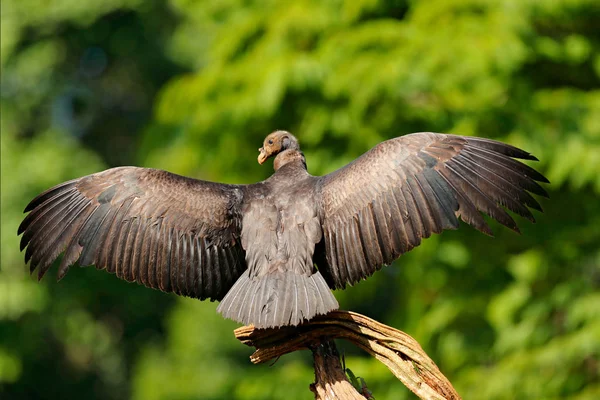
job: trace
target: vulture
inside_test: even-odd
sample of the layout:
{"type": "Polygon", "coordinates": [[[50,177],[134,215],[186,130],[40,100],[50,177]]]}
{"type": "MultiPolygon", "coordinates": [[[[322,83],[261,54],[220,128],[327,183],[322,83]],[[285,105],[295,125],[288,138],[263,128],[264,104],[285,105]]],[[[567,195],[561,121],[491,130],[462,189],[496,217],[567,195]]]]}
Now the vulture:
{"type": "Polygon", "coordinates": [[[259,164],[274,156],[274,173],[264,181],[246,185],[223,184],[194,179],[155,169],[132,167],[118,167],[62,183],[44,192],[31,201],[25,210],[28,214],[19,227],[20,243],[32,273],[37,267],[40,280],[60,254],[64,253],[58,269],[58,279],[62,279],[71,265],[90,266],[108,271],[127,281],[179,295],[220,301],[218,310],[224,317],[260,328],[292,326],[339,307],[331,289],[343,289],[366,278],[420,244],[421,240],[446,229],[457,229],[460,219],[485,234],[493,235],[482,214],[519,233],[518,227],[505,208],[535,223],[530,209],[542,210],[532,195],[549,196],[538,182],[549,182],[544,176],[516,159],[537,160],[533,155],[510,145],[483,138],[424,132],[410,134],[382,142],[349,164],[325,176],[311,176],[297,139],[287,131],[275,131],[265,138],[258,157],[259,164]]]}

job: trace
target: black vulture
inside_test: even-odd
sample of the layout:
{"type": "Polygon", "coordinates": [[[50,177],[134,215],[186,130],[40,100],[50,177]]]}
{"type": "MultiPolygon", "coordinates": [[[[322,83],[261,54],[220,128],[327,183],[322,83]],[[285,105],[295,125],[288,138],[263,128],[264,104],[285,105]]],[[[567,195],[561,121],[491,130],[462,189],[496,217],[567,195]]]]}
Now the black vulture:
{"type": "Polygon", "coordinates": [[[338,308],[338,304],[330,289],[342,289],[368,277],[433,234],[458,227],[458,218],[487,234],[492,233],[480,211],[516,232],[519,228],[504,207],[534,222],[534,218],[528,207],[542,211],[531,193],[547,197],[546,191],[536,182],[549,182],[540,173],[515,159],[537,160],[531,154],[512,146],[488,139],[433,133],[414,133],[382,142],[346,166],[325,176],[312,176],[307,172],[306,161],[296,138],[287,131],[275,131],[265,138],[258,160],[261,164],[274,155],[274,174],[265,181],[247,185],[222,184],[188,178],[160,170],[134,167],[115,168],[63,183],[37,196],[24,210],[29,213],[20,226],[21,247],[32,272],[37,268],[40,280],[60,254],[65,252],[57,274],[60,280],[77,261],[80,266],[94,265],[128,281],[184,296],[222,301],[217,310],[229,319],[261,328],[295,325],[338,308]]]}

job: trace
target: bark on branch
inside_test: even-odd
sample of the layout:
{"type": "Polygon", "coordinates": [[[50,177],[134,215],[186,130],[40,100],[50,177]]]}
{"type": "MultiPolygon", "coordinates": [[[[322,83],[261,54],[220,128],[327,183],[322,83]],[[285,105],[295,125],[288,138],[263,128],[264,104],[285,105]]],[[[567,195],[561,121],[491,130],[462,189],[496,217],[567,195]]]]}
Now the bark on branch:
{"type": "Polygon", "coordinates": [[[345,372],[342,367],[333,340],[338,338],[347,340],[366,351],[387,366],[397,378],[421,399],[452,400],[461,399],[450,383],[424,351],[415,339],[407,334],[359,314],[340,310],[318,317],[297,327],[286,327],[274,329],[257,329],[252,326],[245,326],[234,330],[235,337],[244,344],[257,348],[250,358],[254,364],[270,361],[290,352],[308,348],[312,350],[315,364],[315,382],[311,387],[316,399],[364,399],[347,380],[345,372]]]}

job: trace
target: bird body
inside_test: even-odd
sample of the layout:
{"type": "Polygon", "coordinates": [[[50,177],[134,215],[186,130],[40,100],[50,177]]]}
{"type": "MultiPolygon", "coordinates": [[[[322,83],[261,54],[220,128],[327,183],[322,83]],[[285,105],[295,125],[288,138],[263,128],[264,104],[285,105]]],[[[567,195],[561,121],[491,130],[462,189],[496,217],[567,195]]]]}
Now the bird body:
{"type": "Polygon", "coordinates": [[[221,302],[218,309],[224,316],[235,320],[260,326],[296,325],[306,319],[338,308],[338,304],[321,274],[314,266],[313,258],[315,247],[323,238],[317,208],[314,202],[317,178],[309,175],[301,160],[295,160],[282,166],[268,179],[262,183],[248,188],[242,205],[243,212],[241,242],[246,254],[245,258],[247,269],[221,302]]]}
{"type": "Polygon", "coordinates": [[[57,276],[63,278],[71,264],[94,265],[123,279],[184,296],[222,301],[217,309],[226,317],[261,328],[294,325],[337,308],[338,304],[330,289],[340,289],[366,278],[434,233],[457,228],[459,218],[486,234],[492,234],[480,212],[485,213],[517,232],[517,225],[503,207],[533,221],[529,208],[542,209],[529,192],[547,197],[546,191],[535,181],[547,182],[543,175],[514,158],[536,159],[528,153],[509,145],[487,139],[432,133],[417,133],[382,142],[347,166],[322,177],[312,176],[307,171],[305,158],[295,137],[286,131],[276,131],[265,138],[258,160],[261,164],[274,155],[275,173],[265,181],[248,185],[230,185],[192,179],[158,170],[133,167],[115,168],[60,184],[36,197],[24,210],[30,212],[20,226],[21,246],[32,272],[37,268],[40,279],[60,253],[64,253],[57,276]]]}

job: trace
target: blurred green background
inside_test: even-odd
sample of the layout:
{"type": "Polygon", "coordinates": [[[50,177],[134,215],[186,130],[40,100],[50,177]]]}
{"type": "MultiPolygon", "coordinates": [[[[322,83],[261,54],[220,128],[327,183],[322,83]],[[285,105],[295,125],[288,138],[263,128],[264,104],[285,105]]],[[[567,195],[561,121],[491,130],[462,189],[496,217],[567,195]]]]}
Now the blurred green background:
{"type": "MultiPolygon", "coordinates": [[[[273,170],[256,163],[257,150],[266,134],[276,129],[288,129],[299,136],[312,174],[323,174],[340,167],[382,140],[416,131],[437,131],[501,139],[534,153],[542,162],[534,163],[552,182],[535,226],[521,219],[521,237],[493,223],[497,238],[489,238],[468,227],[431,238],[394,264],[351,289],[335,292],[342,308],[363,313],[414,335],[466,399],[600,399],[600,3],[596,0],[389,0],[321,1],[181,0],[1,0],[1,154],[0,399],[311,399],[308,384],[313,380],[310,354],[290,354],[271,366],[252,366],[247,358],[252,351],[233,339],[235,324],[215,314],[216,303],[183,299],[124,282],[91,268],[73,270],[59,284],[50,275],[40,283],[28,275],[15,233],[25,206],[34,195],[60,182],[117,165],[141,165],[215,181],[249,183],[266,178],[273,170]]],[[[414,399],[383,365],[348,345],[340,345],[353,372],[364,378],[377,399],[414,399]]]]}

